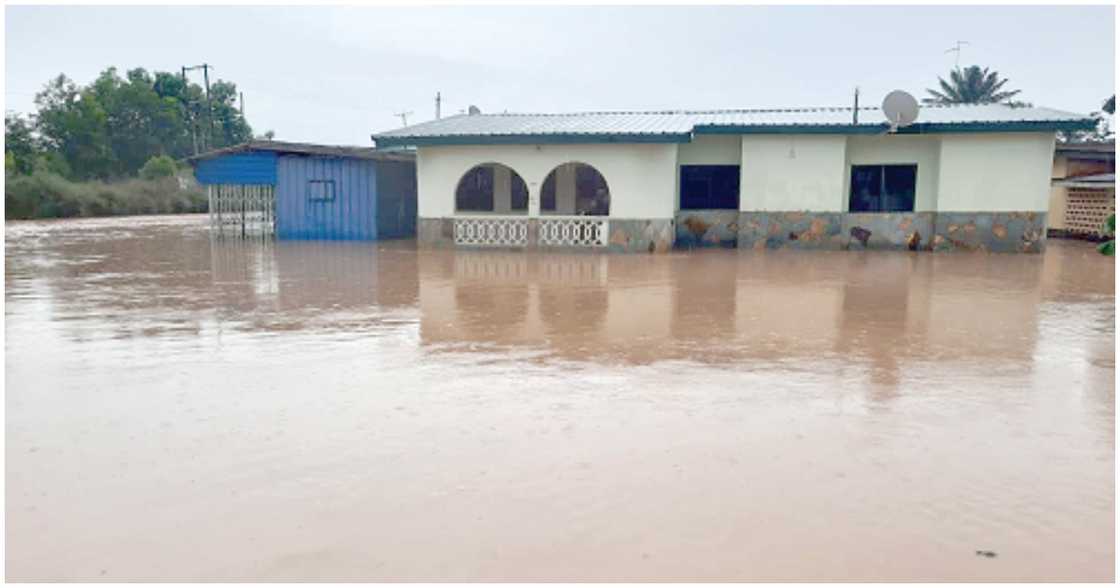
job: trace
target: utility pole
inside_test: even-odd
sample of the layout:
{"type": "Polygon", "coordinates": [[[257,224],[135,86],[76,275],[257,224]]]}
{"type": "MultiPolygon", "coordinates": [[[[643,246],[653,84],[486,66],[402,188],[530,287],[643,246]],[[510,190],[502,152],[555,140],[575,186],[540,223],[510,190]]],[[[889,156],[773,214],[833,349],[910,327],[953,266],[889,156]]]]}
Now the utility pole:
{"type": "Polygon", "coordinates": [[[240,113],[243,120],[244,118],[244,101],[243,92],[239,92],[240,109],[240,113]]]}
{"type": "MultiPolygon", "coordinates": [[[[207,131],[203,143],[203,149],[209,149],[212,145],[213,126],[212,121],[212,113],[208,70],[212,67],[205,63],[200,65],[182,68],[182,73],[185,84],[186,80],[186,72],[195,70],[202,69],[204,74],[204,78],[206,102],[206,117],[207,131]]],[[[196,155],[197,153],[197,143],[196,145],[196,155]]]]}
{"type": "Polygon", "coordinates": [[[204,74],[204,78],[206,94],[207,110],[207,142],[208,148],[212,148],[213,142],[213,126],[209,79],[208,76],[209,65],[205,63],[202,66],[204,74]]]}
{"type": "Polygon", "coordinates": [[[435,99],[435,117],[438,121],[441,117],[441,96],[438,90],[435,99]]]}
{"type": "Polygon", "coordinates": [[[412,110],[411,111],[396,113],[393,115],[401,117],[402,122],[402,126],[408,127],[407,121],[407,117],[413,114],[412,110]]]}
{"type": "Polygon", "coordinates": [[[971,44],[966,41],[962,41],[958,40],[953,48],[946,50],[945,53],[953,52],[956,54],[955,59],[955,69],[959,69],[959,63],[962,45],[966,45],[971,44]]]}
{"type": "Polygon", "coordinates": [[[190,103],[188,94],[189,86],[186,75],[187,68],[184,65],[181,69],[181,78],[184,86],[183,91],[183,95],[185,100],[186,112],[190,125],[191,131],[193,154],[197,156],[199,153],[199,147],[197,133],[196,123],[190,103]]]}

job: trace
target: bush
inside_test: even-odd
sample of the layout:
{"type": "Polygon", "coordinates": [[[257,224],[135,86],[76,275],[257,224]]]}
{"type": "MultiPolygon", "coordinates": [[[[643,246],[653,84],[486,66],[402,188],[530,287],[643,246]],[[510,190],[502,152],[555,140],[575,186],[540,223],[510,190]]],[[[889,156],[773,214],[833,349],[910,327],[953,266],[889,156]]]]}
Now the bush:
{"type": "Polygon", "coordinates": [[[166,155],[159,155],[149,159],[140,170],[139,174],[141,178],[149,180],[174,176],[176,172],[176,165],[174,160],[170,157],[166,155]]]}
{"type": "Polygon", "coordinates": [[[5,214],[7,219],[53,218],[206,212],[208,203],[205,194],[196,190],[181,190],[175,177],[165,177],[153,180],[133,179],[111,183],[97,181],[73,182],[53,173],[39,170],[30,175],[9,176],[6,183],[5,214]]]}

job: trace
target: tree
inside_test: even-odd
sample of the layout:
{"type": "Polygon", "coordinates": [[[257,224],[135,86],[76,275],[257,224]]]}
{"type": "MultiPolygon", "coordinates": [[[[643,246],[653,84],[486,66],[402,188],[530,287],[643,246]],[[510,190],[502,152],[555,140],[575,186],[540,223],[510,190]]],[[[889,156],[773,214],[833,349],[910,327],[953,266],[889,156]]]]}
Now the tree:
{"type": "Polygon", "coordinates": [[[252,131],[236,106],[238,95],[236,86],[233,82],[218,81],[210,86],[212,115],[214,122],[213,148],[220,148],[238,144],[248,141],[252,138],[252,131]]]}
{"type": "Polygon", "coordinates": [[[32,123],[17,113],[10,112],[5,114],[5,166],[7,173],[29,174],[33,171],[35,159],[39,151],[38,141],[34,134],[32,123]]]}
{"type": "Polygon", "coordinates": [[[151,180],[175,175],[177,168],[174,160],[170,157],[166,155],[159,155],[149,159],[140,170],[139,175],[144,179],[151,180]]]}
{"type": "Polygon", "coordinates": [[[1058,142],[1108,142],[1114,140],[1114,133],[1103,113],[1113,115],[1115,108],[1115,95],[1104,101],[1101,107],[1102,111],[1091,112],[1089,116],[1097,122],[1092,130],[1075,131],[1071,132],[1059,131],[1057,135],[1058,142]]]}
{"type": "Polygon", "coordinates": [[[940,90],[927,89],[929,96],[923,100],[928,104],[979,104],[1007,102],[1020,93],[1020,90],[1006,90],[1002,89],[1009,80],[1005,78],[1001,79],[998,72],[972,65],[962,69],[958,68],[950,72],[950,82],[938,77],[940,90]]]}
{"type": "MultiPolygon", "coordinates": [[[[55,170],[70,170],[69,176],[78,179],[123,177],[136,174],[151,158],[164,155],[178,160],[194,153],[193,130],[201,140],[209,130],[205,127],[207,102],[203,88],[169,72],[150,73],[142,68],[129,69],[123,78],[113,66],[105,70],[88,86],[80,87],[64,75],[52,79],[36,97],[37,112],[33,126],[41,140],[42,158],[55,170]]],[[[210,103],[214,122],[211,140],[204,143],[219,148],[250,140],[253,132],[235,105],[238,94],[235,83],[219,80],[211,86],[210,103]]],[[[13,158],[19,166],[20,157],[13,152],[13,158]]]]}
{"type": "Polygon", "coordinates": [[[91,90],[83,91],[64,75],[60,75],[49,82],[34,99],[39,111],[35,117],[36,127],[47,149],[59,153],[66,161],[73,174],[79,178],[110,177],[113,165],[113,154],[109,144],[106,124],[107,115],[91,90]]]}

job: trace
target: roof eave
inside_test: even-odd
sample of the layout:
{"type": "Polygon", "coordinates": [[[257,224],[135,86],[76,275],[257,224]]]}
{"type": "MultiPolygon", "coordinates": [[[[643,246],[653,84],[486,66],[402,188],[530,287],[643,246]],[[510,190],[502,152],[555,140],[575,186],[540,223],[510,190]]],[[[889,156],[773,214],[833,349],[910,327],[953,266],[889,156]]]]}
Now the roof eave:
{"type": "MultiPolygon", "coordinates": [[[[411,146],[514,145],[551,144],[653,143],[689,143],[693,134],[881,134],[890,131],[886,123],[872,124],[803,124],[781,125],[696,124],[692,133],[570,133],[540,134],[499,134],[421,135],[404,135],[390,136],[374,134],[370,136],[378,147],[411,146]]],[[[898,129],[893,133],[905,135],[912,134],[1006,132],[1046,132],[1090,130],[1097,124],[1092,118],[1071,120],[940,123],[919,123],[898,129]]]]}
{"type": "Polygon", "coordinates": [[[577,144],[630,143],[685,143],[691,140],[690,133],[626,134],[596,133],[559,133],[557,134],[500,134],[421,136],[384,136],[375,134],[371,136],[378,148],[400,146],[416,146],[497,145],[577,144]]]}

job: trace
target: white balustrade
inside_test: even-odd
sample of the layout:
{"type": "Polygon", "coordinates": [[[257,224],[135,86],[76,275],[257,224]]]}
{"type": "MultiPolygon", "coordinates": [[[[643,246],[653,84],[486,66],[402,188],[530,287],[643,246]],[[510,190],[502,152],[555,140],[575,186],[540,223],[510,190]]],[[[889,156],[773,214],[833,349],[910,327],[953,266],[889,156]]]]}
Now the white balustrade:
{"type": "Polygon", "coordinates": [[[572,216],[568,217],[540,217],[538,243],[543,246],[590,247],[605,247],[608,243],[608,234],[609,220],[604,217],[572,216]]]}
{"type": "Polygon", "coordinates": [[[519,247],[526,246],[528,242],[528,219],[523,217],[483,217],[458,217],[454,219],[454,242],[458,245],[509,247],[519,247]]]}

